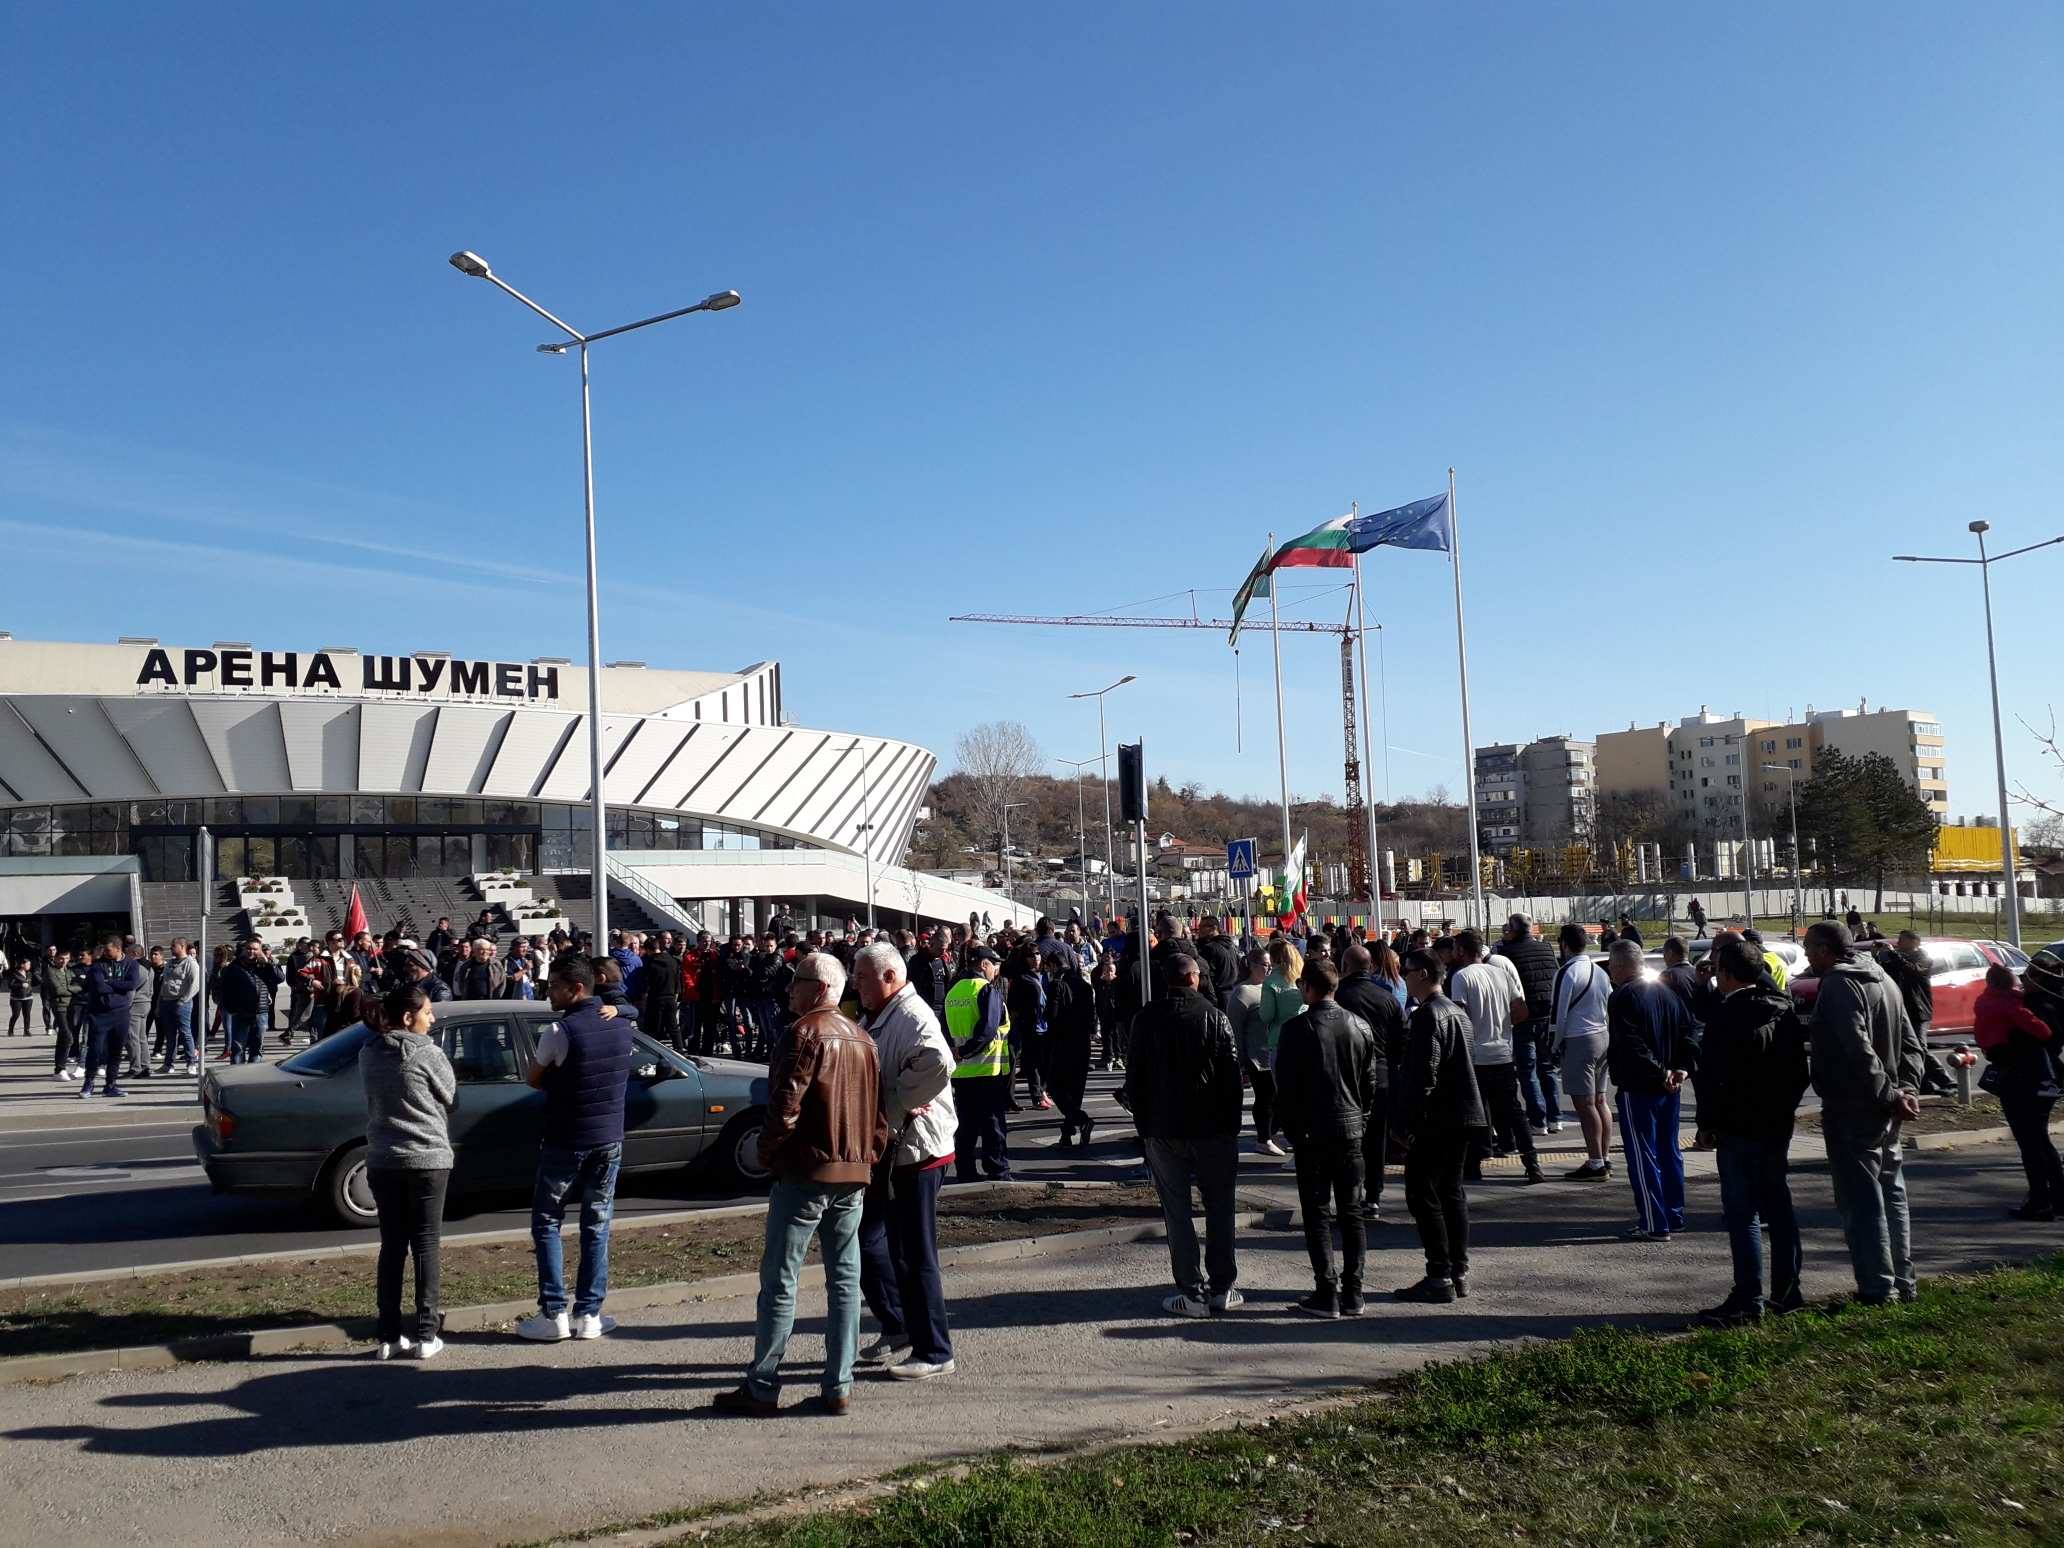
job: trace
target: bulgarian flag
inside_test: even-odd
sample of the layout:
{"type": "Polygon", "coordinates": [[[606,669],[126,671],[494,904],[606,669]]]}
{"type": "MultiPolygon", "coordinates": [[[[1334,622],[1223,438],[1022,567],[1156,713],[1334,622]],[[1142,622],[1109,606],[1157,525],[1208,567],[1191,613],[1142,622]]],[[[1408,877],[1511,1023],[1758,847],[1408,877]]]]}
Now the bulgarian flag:
{"type": "Polygon", "coordinates": [[[1351,568],[1353,564],[1355,551],[1349,529],[1352,517],[1344,514],[1298,537],[1286,541],[1276,550],[1270,568],[1297,567],[1351,568]]]}
{"type": "Polygon", "coordinates": [[[1308,832],[1299,836],[1286,864],[1282,883],[1278,890],[1280,897],[1288,902],[1279,904],[1285,924],[1293,924],[1306,910],[1308,899],[1305,881],[1307,862],[1308,832]]]}

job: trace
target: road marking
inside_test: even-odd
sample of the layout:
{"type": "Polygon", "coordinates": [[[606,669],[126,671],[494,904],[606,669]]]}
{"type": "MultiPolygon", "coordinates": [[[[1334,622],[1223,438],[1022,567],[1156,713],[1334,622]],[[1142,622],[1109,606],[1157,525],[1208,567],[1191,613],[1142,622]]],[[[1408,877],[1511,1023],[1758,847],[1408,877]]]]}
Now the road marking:
{"type": "MultiPolygon", "coordinates": [[[[0,1143],[0,1150],[21,1149],[55,1149],[71,1145],[95,1145],[137,1143],[147,1142],[144,1136],[109,1135],[105,1137],[55,1141],[41,1141],[21,1143],[0,1143]]],[[[155,1136],[161,1139],[173,1138],[173,1131],[155,1136]]],[[[192,1125],[180,1125],[180,1129],[189,1129],[192,1125]]],[[[140,1129],[145,1126],[129,1126],[140,1129]]]]}

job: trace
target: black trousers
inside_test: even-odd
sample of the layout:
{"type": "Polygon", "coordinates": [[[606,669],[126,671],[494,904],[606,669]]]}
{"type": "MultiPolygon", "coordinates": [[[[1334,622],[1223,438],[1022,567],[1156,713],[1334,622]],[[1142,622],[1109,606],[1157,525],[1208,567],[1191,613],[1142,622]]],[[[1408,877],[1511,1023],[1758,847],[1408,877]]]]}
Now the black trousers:
{"type": "Polygon", "coordinates": [[[1090,1062],[1089,1038],[1049,1032],[1044,1050],[1046,1092],[1053,1098],[1066,1124],[1073,1125],[1085,1121],[1084,1101],[1090,1062]]]}
{"type": "Polygon", "coordinates": [[[32,1030],[31,1021],[32,1000],[16,998],[10,1001],[10,1017],[8,1027],[8,1036],[14,1035],[17,1022],[19,1023],[22,1035],[30,1035],[32,1030]]]}
{"type": "Polygon", "coordinates": [[[48,991],[39,991],[44,1031],[48,1032],[54,1031],[62,1025],[62,1017],[56,1001],[48,991]]]}
{"type": "Polygon", "coordinates": [[[1371,1206],[1379,1202],[1383,1191],[1389,1138],[1388,1092],[1379,1090],[1375,1109],[1365,1114],[1362,1145],[1364,1198],[1371,1206]]]}
{"type": "Polygon", "coordinates": [[[1537,1165],[1534,1141],[1526,1116],[1515,1064],[1475,1065],[1474,1071],[1478,1087],[1491,1124],[1490,1132],[1478,1131],[1469,1155],[1469,1165],[1474,1171],[1491,1152],[1493,1135],[1502,1151],[1519,1151],[1529,1169],[1537,1165]]]}
{"type": "Polygon", "coordinates": [[[2011,1092],[2001,1097],[2002,1110],[2019,1150],[2029,1186],[2028,1204],[2034,1209],[2064,1213],[2064,1167],[2048,1129],[2055,1098],[2033,1098],[2019,1092],[2011,1092]]]}
{"type": "Polygon", "coordinates": [[[1471,1131],[1414,1135],[1406,1152],[1405,1173],[1406,1200],[1425,1249],[1428,1276],[1439,1280],[1469,1271],[1469,1216],[1462,1180],[1464,1160],[1476,1135],[1471,1131]]]}
{"type": "Polygon", "coordinates": [[[380,1168],[367,1170],[368,1183],[378,1209],[380,1241],[376,1272],[377,1338],[389,1344],[402,1337],[401,1290],[404,1258],[413,1257],[415,1272],[415,1338],[421,1342],[439,1335],[441,1221],[450,1174],[449,1169],[420,1170],[380,1168]]]}
{"type": "Polygon", "coordinates": [[[957,1120],[955,1142],[957,1179],[964,1182],[975,1181],[979,1171],[991,1179],[1007,1179],[1010,1175],[1006,1116],[1013,1077],[1007,1074],[953,1080],[952,1084],[957,1120]]]}
{"type": "Polygon", "coordinates": [[[1253,1121],[1257,1140],[1267,1144],[1275,1131],[1274,1109],[1277,1089],[1273,1071],[1251,1063],[1248,1072],[1253,1091],[1253,1121]]]}
{"type": "Polygon", "coordinates": [[[678,1052],[685,1054],[689,1051],[682,1039],[679,998],[662,999],[648,996],[640,1023],[640,1030],[655,1038],[665,1040],[678,1052]]]}
{"type": "Polygon", "coordinates": [[[54,1073],[61,1074],[67,1066],[81,1063],[84,1053],[84,1043],[79,1016],[76,1010],[76,1002],[69,1002],[57,1007],[57,1019],[55,1027],[55,1052],[54,1073]]]}
{"type": "Polygon", "coordinates": [[[1362,1141],[1358,1138],[1327,1140],[1308,1138],[1299,1140],[1295,1152],[1295,1169],[1306,1244],[1317,1287],[1323,1291],[1335,1288],[1358,1291],[1362,1283],[1365,1251],[1365,1230],[1361,1214],[1363,1167],[1362,1141]],[[1342,1237],[1341,1270],[1336,1280],[1331,1231],[1337,1217],[1342,1237]]]}

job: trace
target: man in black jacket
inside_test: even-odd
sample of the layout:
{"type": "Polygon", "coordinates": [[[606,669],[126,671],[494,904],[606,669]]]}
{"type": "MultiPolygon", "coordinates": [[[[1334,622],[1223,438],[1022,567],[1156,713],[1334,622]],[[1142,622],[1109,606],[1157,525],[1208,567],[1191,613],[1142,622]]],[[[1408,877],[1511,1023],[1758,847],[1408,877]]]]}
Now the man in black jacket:
{"type": "Polygon", "coordinates": [[[1389,985],[1373,978],[1373,958],[1365,946],[1351,945],[1342,958],[1343,975],[1335,994],[1338,1004],[1368,1025],[1373,1035],[1374,1055],[1372,1070],[1374,1096],[1365,1113],[1363,1132],[1363,1194],[1362,1217],[1365,1223],[1378,1221],[1390,1132],[1389,1111],[1389,1073],[1401,1064],[1405,1029],[1403,1008],[1389,985]]]}
{"type": "Polygon", "coordinates": [[[1786,1174],[1797,1105],[1808,1083],[1807,1038],[1787,995],[1763,985],[1761,956],[1746,942],[1736,939],[1720,943],[1712,952],[1719,1000],[1705,1023],[1700,1044],[1696,1084],[1701,1132],[1716,1142],[1722,1211],[1733,1259],[1733,1290],[1721,1304],[1698,1314],[1700,1324],[1722,1327],[1760,1320],[1764,1312],[1762,1228],[1767,1226],[1771,1238],[1770,1309],[1781,1313],[1800,1307],[1801,1239],[1786,1174]]]}
{"type": "Polygon", "coordinates": [[[1298,1311],[1317,1317],[1359,1316],[1363,1307],[1362,1287],[1365,1235],[1361,1204],[1365,1115],[1385,1096],[1375,1077],[1376,1038],[1368,1024],[1335,1001],[1340,976],[1330,963],[1316,956],[1305,964],[1300,983],[1306,1010],[1283,1026],[1275,1062],[1280,1122],[1295,1142],[1295,1167],[1305,1238],[1315,1278],[1315,1293],[1298,1303],[1298,1311]],[[1336,1278],[1331,1243],[1336,1207],[1342,1234],[1341,1270],[1336,1278]]]}
{"type": "Polygon", "coordinates": [[[1211,978],[1211,987],[1207,992],[1224,1010],[1231,994],[1242,978],[1237,946],[1221,932],[1218,916],[1207,914],[1198,920],[1194,944],[1197,955],[1211,978]]]}
{"type": "Polygon", "coordinates": [[[1535,934],[1531,921],[1525,914],[1513,914],[1506,923],[1493,953],[1508,958],[1519,975],[1528,1012],[1527,1021],[1513,1028],[1513,1064],[1529,1127],[1536,1134],[1562,1132],[1556,1062],[1550,1051],[1553,989],[1558,965],[1555,953],[1546,941],[1535,934]]]}
{"type": "Polygon", "coordinates": [[[1899,931],[1895,945],[1878,940],[1870,944],[1871,955],[1898,989],[1908,1017],[1921,1046],[1924,1071],[1921,1088],[1924,1094],[1950,1094],[1956,1090],[1955,1081],[1941,1060],[1928,1046],[1934,1008],[1932,978],[1935,967],[1917,932],[1910,929],[1899,931]]]}
{"type": "Polygon", "coordinates": [[[671,938],[669,933],[665,938],[650,940],[642,962],[640,1026],[648,1035],[665,1039],[684,1056],[690,1049],[683,1039],[680,1012],[680,999],[683,981],[681,961],[669,948],[671,938]]]}
{"type": "Polygon", "coordinates": [[[1133,1021],[1127,1064],[1127,1086],[1133,1119],[1163,1208],[1176,1290],[1162,1302],[1164,1310],[1176,1316],[1203,1317],[1240,1307],[1233,1233],[1234,1201],[1242,1104],[1240,1065],[1229,1020],[1199,989],[1201,967],[1193,957],[1173,954],[1168,960],[1169,993],[1155,996],[1133,1021]],[[1207,1231],[1202,1272],[1192,1217],[1191,1186],[1202,1196],[1207,1231]]]}
{"type": "Polygon", "coordinates": [[[1426,1253],[1426,1277],[1395,1292],[1399,1301],[1442,1305],[1467,1295],[1469,1221],[1461,1174],[1472,1141],[1490,1126],[1474,1077],[1472,1024],[1467,1012],[1441,992],[1446,973],[1432,952],[1415,950],[1404,958],[1407,989],[1414,1006],[1407,1025],[1404,1062],[1392,1081],[1393,1119],[1406,1141],[1405,1194],[1426,1253]]]}
{"type": "Polygon", "coordinates": [[[1678,1127],[1683,1083],[1697,1068],[1696,1025],[1679,995],[1660,982],[1643,980],[1644,950],[1637,942],[1615,941],[1609,953],[1608,975],[1615,987],[1608,1003],[1608,1072],[1618,1092],[1622,1141],[1637,1208],[1637,1224],[1624,1235],[1633,1240],[1666,1241],[1685,1225],[1685,1186],[1678,1127]]]}
{"type": "Polygon", "coordinates": [[[918,952],[908,963],[909,980],[919,997],[930,1007],[942,1027],[945,1023],[946,995],[952,984],[953,976],[951,966],[946,959],[947,931],[942,925],[926,935],[918,952]]]}

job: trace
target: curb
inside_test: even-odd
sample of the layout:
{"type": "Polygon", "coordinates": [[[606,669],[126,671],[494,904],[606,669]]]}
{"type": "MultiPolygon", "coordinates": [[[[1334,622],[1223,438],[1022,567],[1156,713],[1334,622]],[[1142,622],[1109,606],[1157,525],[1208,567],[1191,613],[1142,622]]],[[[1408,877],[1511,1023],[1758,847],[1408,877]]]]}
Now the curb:
{"type": "MultiPolygon", "coordinates": [[[[377,1255],[381,1244],[372,1241],[123,1267],[0,1278],[0,1290],[47,1288],[146,1277],[160,1274],[263,1264],[377,1255]]],[[[663,1212],[631,1218],[616,1217],[612,1232],[765,1214],[765,1200],[747,1204],[663,1212]]],[[[1093,1190],[1120,1186],[1111,1180],[1017,1180],[949,1185],[945,1196],[967,1198],[987,1193],[1056,1187],[1078,1190],[1093,1190]]],[[[529,1227],[513,1227],[443,1238],[444,1247],[503,1244],[530,1241],[529,1227]]]]}
{"type": "MultiPolygon", "coordinates": [[[[1910,1138],[1910,1148],[1919,1151],[1953,1151],[1963,1146],[2003,1141],[2012,1139],[2012,1130],[2004,1126],[1915,1135],[1910,1138]]],[[[2052,1135],[2064,1135],[2064,1122],[2051,1124],[2049,1131],[2052,1135]]]]}
{"type": "MultiPolygon", "coordinates": [[[[376,1327],[369,1317],[348,1322],[273,1329],[176,1341],[170,1344],[0,1359],[0,1386],[110,1372],[164,1369],[187,1363],[226,1362],[345,1347],[371,1340],[376,1327]]],[[[1166,1237],[1164,1223],[1144,1221],[1129,1225],[970,1245],[941,1255],[940,1269],[1045,1257],[1166,1237]]],[[[695,1304],[757,1294],[760,1276],[755,1272],[691,1281],[669,1282],[610,1292],[609,1302],[621,1310],[695,1304]]],[[[450,1309],[444,1316],[445,1333],[486,1332],[531,1313],[538,1303],[533,1299],[450,1309]]],[[[1235,1216],[1236,1229],[1263,1229],[1265,1212],[1249,1211],[1235,1216]]],[[[1043,1184],[1000,1184],[995,1187],[1047,1186],[1043,1184]]]]}

